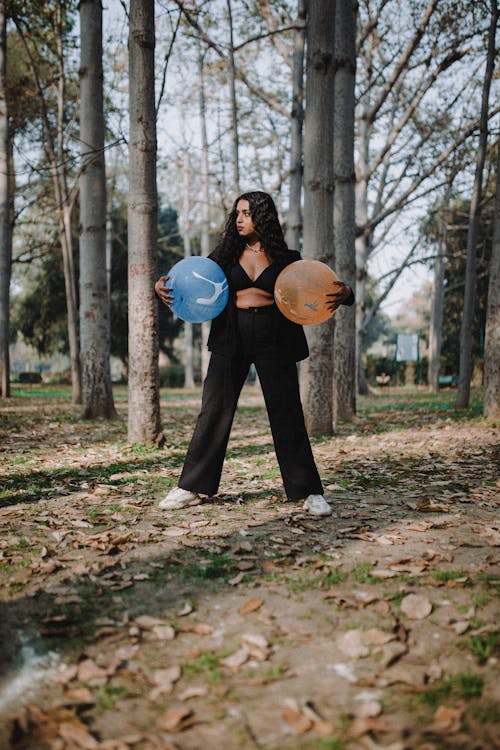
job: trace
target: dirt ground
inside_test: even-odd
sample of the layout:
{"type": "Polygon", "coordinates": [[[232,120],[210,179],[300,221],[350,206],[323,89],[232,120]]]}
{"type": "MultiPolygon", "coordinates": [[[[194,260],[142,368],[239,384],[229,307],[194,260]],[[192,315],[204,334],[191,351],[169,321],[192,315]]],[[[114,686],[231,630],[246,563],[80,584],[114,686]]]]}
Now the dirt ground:
{"type": "MultiPolygon", "coordinates": [[[[478,409],[455,412],[452,394],[389,389],[362,401],[356,423],[342,425],[337,436],[313,440],[313,449],[334,515],[317,520],[284,498],[260,391],[247,386],[241,400],[219,495],[196,507],[168,513],[157,508],[158,501],[176,481],[199,403],[199,391],[166,393],[162,405],[167,443],[162,450],[127,445],[125,421],[81,423],[69,401],[43,392],[19,395],[0,408],[0,675],[0,750],[92,750],[293,750],[440,750],[500,748],[498,549],[500,543],[498,447],[499,426],[483,419],[478,409]]],[[[116,400],[124,417],[127,402],[116,400]]]]}

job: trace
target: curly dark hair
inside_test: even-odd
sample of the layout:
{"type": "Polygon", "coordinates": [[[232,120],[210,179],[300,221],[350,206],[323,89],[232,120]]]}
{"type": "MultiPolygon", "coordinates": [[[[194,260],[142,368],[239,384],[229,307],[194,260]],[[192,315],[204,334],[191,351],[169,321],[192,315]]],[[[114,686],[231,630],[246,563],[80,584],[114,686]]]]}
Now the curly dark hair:
{"type": "Polygon", "coordinates": [[[278,216],[277,210],[271,195],[261,191],[252,191],[241,194],[234,202],[220,239],[211,256],[225,269],[237,262],[246,244],[245,239],[238,234],[236,227],[236,208],[239,200],[248,200],[252,220],[255,227],[255,233],[268,254],[274,260],[283,260],[288,250],[278,216]]]}

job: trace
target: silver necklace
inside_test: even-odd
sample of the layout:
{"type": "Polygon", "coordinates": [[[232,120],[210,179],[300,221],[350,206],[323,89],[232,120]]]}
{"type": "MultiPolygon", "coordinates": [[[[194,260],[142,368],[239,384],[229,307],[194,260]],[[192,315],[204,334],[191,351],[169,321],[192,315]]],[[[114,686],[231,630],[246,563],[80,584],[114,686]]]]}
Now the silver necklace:
{"type": "Polygon", "coordinates": [[[264,248],[262,248],[256,249],[247,243],[246,242],[246,247],[252,252],[256,254],[260,254],[264,252],[264,248]]]}

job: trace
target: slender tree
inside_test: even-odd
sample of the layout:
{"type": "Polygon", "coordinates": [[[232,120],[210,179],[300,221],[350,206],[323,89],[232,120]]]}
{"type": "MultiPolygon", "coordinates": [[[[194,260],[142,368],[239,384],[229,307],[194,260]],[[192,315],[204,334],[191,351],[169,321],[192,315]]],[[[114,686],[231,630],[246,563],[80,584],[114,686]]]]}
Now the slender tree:
{"type": "Polygon", "coordinates": [[[232,8],[231,0],[226,0],[227,4],[229,35],[228,74],[228,79],[230,94],[231,118],[232,144],[232,158],[233,162],[232,166],[233,174],[233,188],[235,196],[239,195],[240,189],[239,143],[238,132],[238,110],[236,94],[236,70],[234,58],[234,38],[232,8]]]}
{"type": "Polygon", "coordinates": [[[439,383],[442,335],[443,312],[445,288],[444,287],[449,206],[451,192],[452,180],[449,181],[439,213],[439,224],[436,256],[434,261],[430,324],[429,329],[428,380],[429,389],[435,393],[439,392],[439,383]]]}
{"type": "MultiPolygon", "coordinates": [[[[181,220],[182,232],[184,248],[184,257],[187,258],[192,255],[191,240],[189,177],[189,155],[186,142],[184,145],[182,170],[183,178],[183,188],[181,220]]],[[[194,377],[194,327],[192,323],[184,322],[184,363],[185,367],[184,384],[184,388],[193,388],[195,384],[194,377]]]]}
{"type": "Polygon", "coordinates": [[[490,261],[485,340],[484,383],[484,414],[491,419],[500,419],[500,137],[497,143],[497,162],[496,185],[494,216],[494,226],[491,257],[490,261]]]}
{"type": "MultiPolygon", "coordinates": [[[[306,102],[304,132],[304,220],[303,257],[322,261],[333,267],[333,191],[334,187],[333,164],[334,43],[335,25],[335,4],[327,0],[309,0],[307,22],[306,89],[306,102]]],[[[333,429],[332,400],[333,317],[323,324],[309,327],[307,333],[311,356],[301,364],[301,389],[306,423],[310,435],[331,434],[333,429]]]]}
{"type": "Polygon", "coordinates": [[[106,270],[106,178],[105,171],[102,45],[102,0],[80,0],[79,8],[80,16],[81,59],[80,74],[80,137],[82,161],[80,179],[80,348],[82,364],[82,384],[83,418],[116,417],[112,392],[110,366],[110,309],[106,270]]]}
{"type": "MultiPolygon", "coordinates": [[[[355,78],[356,57],[355,46],[356,23],[353,4],[349,2],[336,2],[335,37],[334,153],[334,251],[335,255],[334,268],[339,278],[354,289],[356,277],[355,242],[355,189],[354,144],[355,78]]],[[[334,426],[340,420],[353,420],[356,408],[356,353],[355,307],[340,307],[335,316],[333,363],[333,414],[334,426]]]]}
{"type": "Polygon", "coordinates": [[[0,396],[6,398],[10,396],[10,362],[9,358],[10,288],[12,248],[12,238],[10,216],[9,181],[9,146],[6,71],[7,38],[6,33],[6,9],[4,0],[0,0],[0,396]]]}
{"type": "Polygon", "coordinates": [[[472,373],[472,330],[474,314],[476,274],[476,246],[481,207],[482,185],[484,167],[487,146],[489,97],[496,53],[496,31],[498,23],[498,8],[496,0],[491,0],[487,55],[482,93],[479,140],[476,161],[475,175],[470,207],[467,241],[467,255],[464,297],[464,303],[460,336],[460,349],[459,380],[456,404],[457,408],[468,408],[470,395],[470,385],[472,373]]]}
{"type": "MultiPolygon", "coordinates": [[[[201,255],[207,257],[210,251],[210,238],[209,205],[210,196],[209,191],[209,149],[207,129],[207,118],[205,88],[205,69],[204,64],[205,52],[201,49],[201,41],[198,57],[199,89],[199,106],[201,137],[201,169],[200,173],[201,183],[201,255]]],[[[201,371],[202,381],[205,378],[208,368],[210,354],[207,347],[210,326],[210,322],[202,322],[201,327],[201,371]]]]}
{"type": "Polygon", "coordinates": [[[291,142],[290,149],[290,179],[289,206],[286,221],[286,237],[287,243],[292,249],[300,250],[302,234],[302,188],[303,170],[302,165],[304,106],[303,98],[304,76],[304,55],[306,31],[306,0],[298,0],[297,15],[297,21],[298,27],[294,35],[292,82],[291,142]]]}
{"type": "Polygon", "coordinates": [[[52,80],[50,84],[42,79],[39,63],[44,57],[43,52],[44,44],[30,28],[30,18],[15,11],[12,16],[25,51],[28,64],[39,100],[44,133],[43,147],[50,171],[57,214],[60,243],[63,261],[67,314],[67,323],[71,368],[73,403],[81,403],[81,366],[78,335],[78,316],[71,219],[76,193],[71,191],[69,185],[69,161],[67,157],[67,70],[67,50],[65,46],[68,26],[67,9],[62,0],[55,0],[53,8],[49,5],[42,8],[51,27],[51,46],[54,57],[52,80]],[[50,99],[55,91],[55,105],[50,99]]]}
{"type": "Polygon", "coordinates": [[[164,440],[160,421],[158,355],[158,305],[154,291],[154,283],[157,277],[157,224],[158,206],[156,176],[156,156],[157,150],[154,76],[155,68],[155,25],[154,0],[131,0],[129,16],[129,173],[128,224],[129,382],[128,440],[133,443],[162,444],[164,440]]]}

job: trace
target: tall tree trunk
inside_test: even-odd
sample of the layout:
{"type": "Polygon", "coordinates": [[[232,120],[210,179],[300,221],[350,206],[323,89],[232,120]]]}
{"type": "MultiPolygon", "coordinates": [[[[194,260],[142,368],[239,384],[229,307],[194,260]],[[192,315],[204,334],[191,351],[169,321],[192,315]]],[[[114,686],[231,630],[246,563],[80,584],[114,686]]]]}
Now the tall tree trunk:
{"type": "MultiPolygon", "coordinates": [[[[307,28],[306,89],[306,103],[304,133],[304,220],[303,257],[322,261],[333,267],[333,124],[335,4],[327,0],[309,0],[307,28]]],[[[333,430],[332,403],[332,385],[333,317],[324,323],[306,328],[311,357],[301,364],[301,391],[306,423],[310,435],[331,434],[333,430]]]]}
{"type": "Polygon", "coordinates": [[[6,36],[6,10],[4,0],[0,0],[0,396],[7,399],[10,395],[10,370],[9,347],[10,307],[10,283],[11,273],[12,239],[10,215],[9,147],[8,116],[6,88],[6,55],[7,51],[6,36]]]}
{"type": "Polygon", "coordinates": [[[68,185],[68,177],[65,165],[66,161],[65,150],[65,120],[66,86],[65,55],[63,40],[63,0],[59,0],[56,5],[56,26],[57,32],[56,39],[59,69],[58,74],[57,97],[57,127],[56,140],[57,146],[54,170],[54,182],[59,183],[55,186],[56,200],[58,195],[60,239],[63,261],[67,307],[67,321],[71,366],[72,388],[72,398],[74,403],[82,404],[82,391],[80,347],[78,337],[78,309],[76,291],[76,276],[75,272],[71,223],[72,202],[68,185]]]}
{"type": "Polygon", "coordinates": [[[480,131],[474,182],[469,214],[469,219],[467,241],[467,252],[463,311],[460,336],[459,380],[456,404],[457,408],[468,408],[470,399],[470,384],[472,373],[472,334],[475,300],[476,274],[476,247],[481,205],[482,183],[487,144],[489,95],[494,66],[496,47],[495,39],[498,20],[498,9],[496,0],[491,0],[490,23],[488,37],[488,48],[483,86],[480,125],[480,131]]]}
{"type": "Polygon", "coordinates": [[[497,166],[493,240],[491,257],[490,261],[485,344],[484,381],[484,414],[491,419],[500,419],[500,137],[497,146],[497,166]]]}
{"type": "Polygon", "coordinates": [[[109,299],[111,303],[111,279],[113,256],[113,242],[114,238],[113,217],[114,196],[115,188],[115,181],[114,168],[111,179],[107,178],[106,222],[106,281],[109,299]]]}
{"type": "MultiPolygon", "coordinates": [[[[335,23],[335,84],[334,107],[334,234],[335,270],[339,278],[354,289],[356,280],[355,237],[355,191],[354,146],[355,70],[356,66],[355,39],[355,15],[352,3],[337,1],[335,23]]],[[[333,416],[334,426],[341,420],[353,421],[356,408],[356,341],[355,308],[343,306],[335,313],[333,364],[333,416]]]]}
{"type": "MultiPolygon", "coordinates": [[[[199,71],[199,103],[201,130],[202,151],[201,152],[201,199],[202,203],[201,214],[201,256],[208,257],[210,250],[209,198],[209,154],[207,130],[204,66],[204,53],[201,49],[198,57],[199,71]]],[[[201,376],[203,381],[206,376],[210,356],[207,346],[210,329],[210,322],[205,321],[201,325],[201,376]]]]}
{"type": "Polygon", "coordinates": [[[235,197],[240,193],[239,154],[238,117],[236,91],[236,75],[234,55],[233,25],[231,0],[227,0],[228,18],[230,38],[228,62],[231,111],[232,150],[233,166],[233,188],[235,197]]]}
{"type": "Polygon", "coordinates": [[[302,231],[302,207],[301,203],[303,170],[302,165],[304,112],[303,108],[304,68],[304,53],[306,33],[306,6],[307,0],[298,0],[297,19],[299,27],[295,32],[293,54],[292,85],[291,141],[290,154],[290,184],[289,205],[286,223],[286,241],[290,248],[300,251],[302,231]]]}
{"type": "MultiPolygon", "coordinates": [[[[370,229],[366,229],[355,238],[356,259],[356,353],[358,390],[360,394],[366,394],[368,390],[363,364],[363,356],[365,333],[366,293],[368,273],[367,264],[371,253],[372,238],[370,229]]],[[[365,114],[361,119],[358,130],[359,150],[358,155],[356,193],[356,223],[361,226],[366,226],[368,218],[368,176],[369,144],[371,127],[365,114]]],[[[365,108],[368,109],[368,102],[365,108]]]]}
{"type": "Polygon", "coordinates": [[[62,254],[67,314],[67,326],[70,355],[73,403],[81,403],[81,370],[78,333],[78,318],[71,224],[72,201],[68,187],[67,164],[65,149],[65,126],[64,115],[66,99],[65,70],[65,53],[63,41],[63,0],[58,0],[55,7],[55,17],[54,30],[58,61],[56,96],[56,125],[54,130],[49,113],[49,103],[47,97],[47,89],[42,84],[37,68],[37,64],[27,39],[26,24],[15,13],[12,17],[15,24],[25,51],[26,57],[40,103],[44,134],[43,146],[50,169],[58,221],[59,238],[62,254]]]}
{"type": "MultiPolygon", "coordinates": [[[[189,158],[187,145],[185,145],[183,157],[183,187],[182,222],[182,230],[184,249],[184,257],[187,258],[191,256],[191,233],[190,220],[189,175],[189,158]]],[[[194,377],[194,328],[192,323],[184,322],[184,364],[185,368],[184,383],[184,388],[193,388],[195,384],[194,377]]]]}
{"type": "Polygon", "coordinates": [[[106,270],[106,180],[105,173],[102,44],[102,0],[81,0],[79,5],[81,48],[80,89],[80,135],[82,163],[80,183],[80,346],[82,365],[82,386],[83,418],[116,417],[111,384],[110,361],[110,309],[106,270]]]}
{"type": "Polygon", "coordinates": [[[451,190],[451,181],[449,182],[441,208],[439,220],[440,226],[437,253],[434,264],[433,282],[431,308],[431,315],[429,331],[428,378],[429,390],[436,393],[439,391],[439,383],[443,314],[445,292],[444,287],[446,256],[448,219],[448,213],[451,190]]]}
{"type": "Polygon", "coordinates": [[[129,114],[130,120],[129,141],[128,263],[129,347],[129,395],[128,440],[132,443],[163,445],[164,437],[161,430],[159,396],[158,347],[158,304],[155,297],[154,284],[157,274],[157,220],[158,208],[156,174],[156,156],[157,152],[154,74],[155,27],[154,0],[131,0],[129,16],[129,114]]]}

